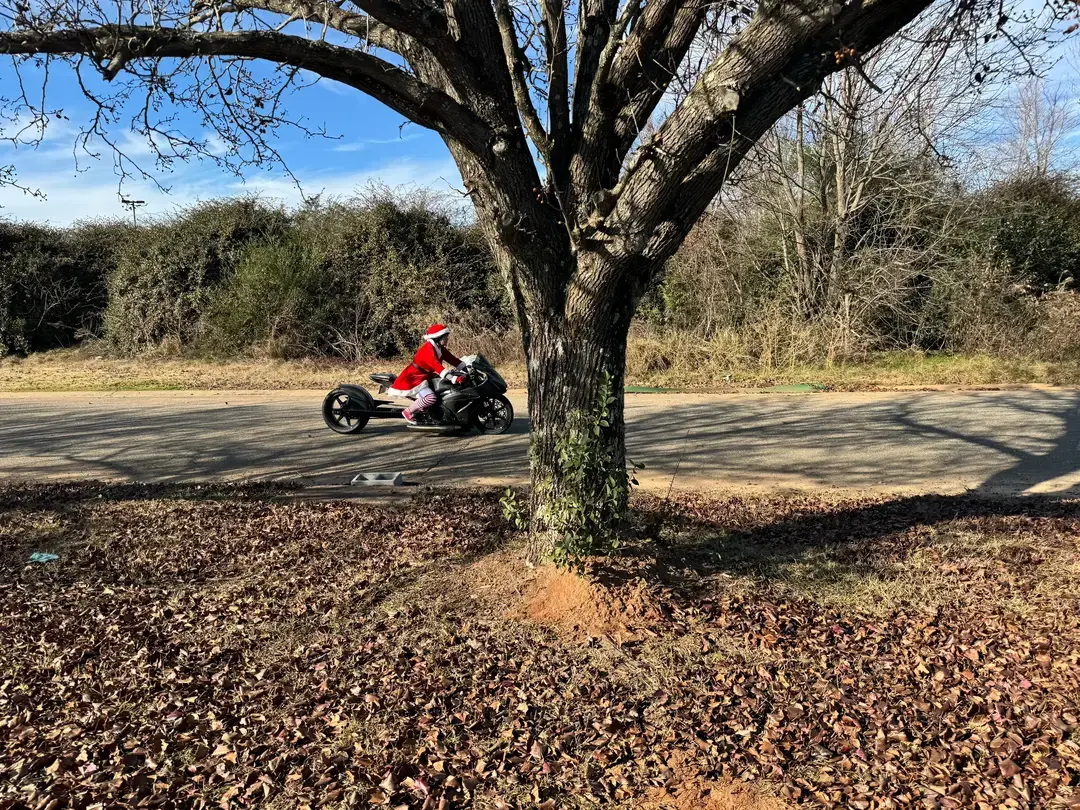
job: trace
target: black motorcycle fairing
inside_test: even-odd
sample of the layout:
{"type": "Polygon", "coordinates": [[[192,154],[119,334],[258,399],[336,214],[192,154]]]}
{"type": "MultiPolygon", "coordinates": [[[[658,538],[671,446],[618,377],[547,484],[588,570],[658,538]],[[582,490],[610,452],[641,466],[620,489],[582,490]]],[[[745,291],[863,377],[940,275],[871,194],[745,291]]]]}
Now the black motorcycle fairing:
{"type": "Polygon", "coordinates": [[[507,386],[503,378],[487,359],[482,355],[477,355],[471,364],[471,368],[480,371],[486,379],[478,386],[486,391],[489,395],[493,394],[496,395],[503,394],[507,391],[507,386]]]}
{"type": "Polygon", "coordinates": [[[439,398],[439,402],[445,413],[454,417],[456,422],[467,423],[470,408],[481,398],[475,388],[452,388],[443,392],[439,398]]]}

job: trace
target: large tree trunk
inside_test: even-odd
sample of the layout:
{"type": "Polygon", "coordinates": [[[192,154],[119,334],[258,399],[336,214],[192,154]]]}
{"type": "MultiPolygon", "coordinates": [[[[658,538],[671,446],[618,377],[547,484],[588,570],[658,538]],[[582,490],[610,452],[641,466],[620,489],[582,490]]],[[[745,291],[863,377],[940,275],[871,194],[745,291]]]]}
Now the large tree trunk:
{"type": "Polygon", "coordinates": [[[531,432],[532,524],[530,556],[535,562],[553,557],[558,542],[577,532],[583,538],[592,535],[596,544],[602,545],[604,534],[615,527],[625,511],[627,495],[624,417],[625,360],[627,337],[637,297],[634,285],[616,281],[621,275],[611,261],[584,254],[579,259],[558,317],[550,317],[552,311],[526,314],[525,345],[529,369],[528,392],[531,432]],[[581,452],[566,454],[570,434],[588,444],[586,454],[581,442],[570,441],[581,452]]]}
{"type": "Polygon", "coordinates": [[[591,324],[597,334],[587,343],[563,331],[533,340],[529,353],[529,408],[531,427],[532,526],[530,556],[535,561],[550,558],[560,537],[575,530],[600,534],[619,519],[626,506],[627,489],[619,479],[609,486],[611,476],[625,469],[624,408],[623,388],[625,361],[626,327],[618,323],[591,324]],[[574,468],[577,461],[560,456],[560,443],[572,429],[596,444],[594,456],[589,456],[588,469],[579,472],[574,468]],[[578,510],[596,515],[595,525],[570,523],[562,517],[578,510]],[[606,402],[605,389],[609,385],[610,402],[606,402]],[[600,427],[599,434],[587,435],[595,427],[600,427]],[[580,474],[588,479],[582,488],[580,474]]]}

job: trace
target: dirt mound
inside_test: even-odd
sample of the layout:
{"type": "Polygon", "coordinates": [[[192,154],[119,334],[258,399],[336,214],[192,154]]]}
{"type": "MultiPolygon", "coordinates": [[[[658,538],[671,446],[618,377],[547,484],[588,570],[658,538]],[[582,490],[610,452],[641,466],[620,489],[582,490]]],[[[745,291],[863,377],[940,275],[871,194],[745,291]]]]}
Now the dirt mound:
{"type": "Polygon", "coordinates": [[[590,638],[609,636],[619,641],[636,639],[649,632],[649,627],[662,620],[663,616],[655,600],[643,582],[614,588],[610,588],[577,574],[548,567],[539,570],[527,595],[522,613],[531,620],[570,635],[590,638]]]}
{"type": "Polygon", "coordinates": [[[652,792],[641,806],[639,810],[787,810],[787,806],[779,800],[761,795],[751,787],[735,783],[710,782],[698,779],[678,783],[671,787],[659,788],[652,792]]]}
{"type": "Polygon", "coordinates": [[[740,782],[706,780],[684,752],[677,751],[671,757],[665,770],[667,778],[666,785],[650,792],[643,803],[636,806],[634,810],[788,810],[788,805],[778,799],[767,796],[756,786],[740,782]]]}

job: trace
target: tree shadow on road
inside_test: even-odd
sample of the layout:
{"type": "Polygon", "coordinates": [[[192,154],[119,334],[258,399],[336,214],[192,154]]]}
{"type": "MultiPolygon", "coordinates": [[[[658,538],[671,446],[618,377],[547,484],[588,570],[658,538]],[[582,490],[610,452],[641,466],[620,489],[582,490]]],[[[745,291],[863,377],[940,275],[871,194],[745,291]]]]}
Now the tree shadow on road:
{"type": "MultiPolygon", "coordinates": [[[[912,414],[910,408],[900,408],[894,420],[914,436],[950,440],[993,451],[1010,459],[1012,463],[989,476],[974,491],[979,493],[992,494],[1007,492],[1023,492],[1075,474],[1080,471],[1080,394],[1075,394],[1064,408],[1058,399],[1044,396],[1038,399],[1012,401],[1009,406],[1012,411],[1027,414],[1034,420],[1043,419],[1050,413],[1061,419],[1061,432],[1055,437],[1035,436],[1044,447],[1031,450],[991,437],[966,434],[956,429],[930,425],[920,421],[912,414]]],[[[1059,497],[1080,497],[1080,480],[1060,486],[1052,493],[1059,497]]]]}
{"type": "Polygon", "coordinates": [[[276,402],[196,409],[185,412],[159,407],[127,411],[105,410],[81,414],[78,422],[44,419],[40,413],[0,409],[0,452],[9,455],[0,466],[0,475],[13,480],[39,480],[44,476],[177,483],[235,480],[290,480],[303,483],[346,484],[360,471],[403,471],[408,477],[427,476],[448,464],[444,479],[464,480],[512,475],[527,467],[529,416],[518,415],[508,434],[501,436],[416,434],[400,420],[374,420],[358,435],[342,436],[325,429],[315,409],[299,411],[276,402]]]}
{"type": "MultiPolygon", "coordinates": [[[[825,586],[883,574],[920,546],[954,542],[942,536],[942,527],[968,526],[982,532],[1015,531],[1038,522],[1069,526],[1076,535],[1080,530],[1080,394],[1026,392],[1022,398],[1005,394],[990,401],[991,406],[1031,415],[1028,429],[1013,427],[1006,440],[992,436],[993,423],[943,426],[939,423],[956,410],[937,414],[916,396],[868,404],[874,425],[883,431],[899,429],[906,438],[945,443],[962,455],[965,447],[1002,456],[1010,460],[966,493],[954,495],[931,494],[857,496],[832,493],[706,497],[683,493],[670,500],[642,494],[636,499],[634,535],[622,555],[595,569],[600,577],[613,585],[636,577],[689,594],[710,588],[721,577],[748,578],[764,584],[789,581],[796,575],[825,586]],[[1041,494],[1019,494],[1038,489],[1049,490],[1041,494]],[[1049,436],[1047,428],[1056,422],[1058,426],[1049,436]]],[[[753,426],[736,424],[719,412],[719,421],[751,441],[753,426]]],[[[823,442],[835,442],[826,425],[799,425],[799,430],[819,430],[823,442]]],[[[812,442],[814,436],[783,429],[785,439],[812,442]]],[[[871,467],[876,457],[872,443],[858,449],[871,467]]],[[[702,453],[701,445],[687,447],[689,453],[702,453]]],[[[948,466],[939,472],[942,480],[949,478],[948,466]]]]}
{"type": "MultiPolygon", "coordinates": [[[[685,480],[772,487],[778,479],[796,486],[863,488],[909,487],[938,492],[949,483],[999,495],[1060,484],[1061,495],[1080,495],[1080,393],[1064,391],[939,395],[912,393],[849,398],[820,396],[720,397],[658,407],[643,396],[628,408],[628,453],[648,465],[648,476],[663,482],[677,475],[685,480]]],[[[294,480],[309,484],[346,484],[360,471],[402,471],[408,479],[432,484],[477,481],[512,483],[528,480],[528,415],[519,414],[510,433],[502,436],[420,436],[395,420],[374,421],[358,436],[340,436],[324,428],[315,402],[201,403],[187,408],[157,406],[90,409],[74,418],[56,418],[42,406],[0,407],[0,476],[28,479],[55,476],[178,483],[214,480],[294,480]]]]}

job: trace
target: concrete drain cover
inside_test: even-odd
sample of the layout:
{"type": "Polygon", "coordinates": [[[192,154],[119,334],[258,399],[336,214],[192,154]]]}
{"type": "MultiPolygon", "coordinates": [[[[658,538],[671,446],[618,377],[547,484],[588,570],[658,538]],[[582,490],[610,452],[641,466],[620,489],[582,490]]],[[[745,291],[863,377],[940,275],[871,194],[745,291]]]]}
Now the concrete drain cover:
{"type": "Polygon", "coordinates": [[[404,477],[402,472],[382,472],[380,473],[361,473],[357,475],[352,479],[351,484],[356,485],[398,486],[399,487],[404,485],[404,477]]]}

